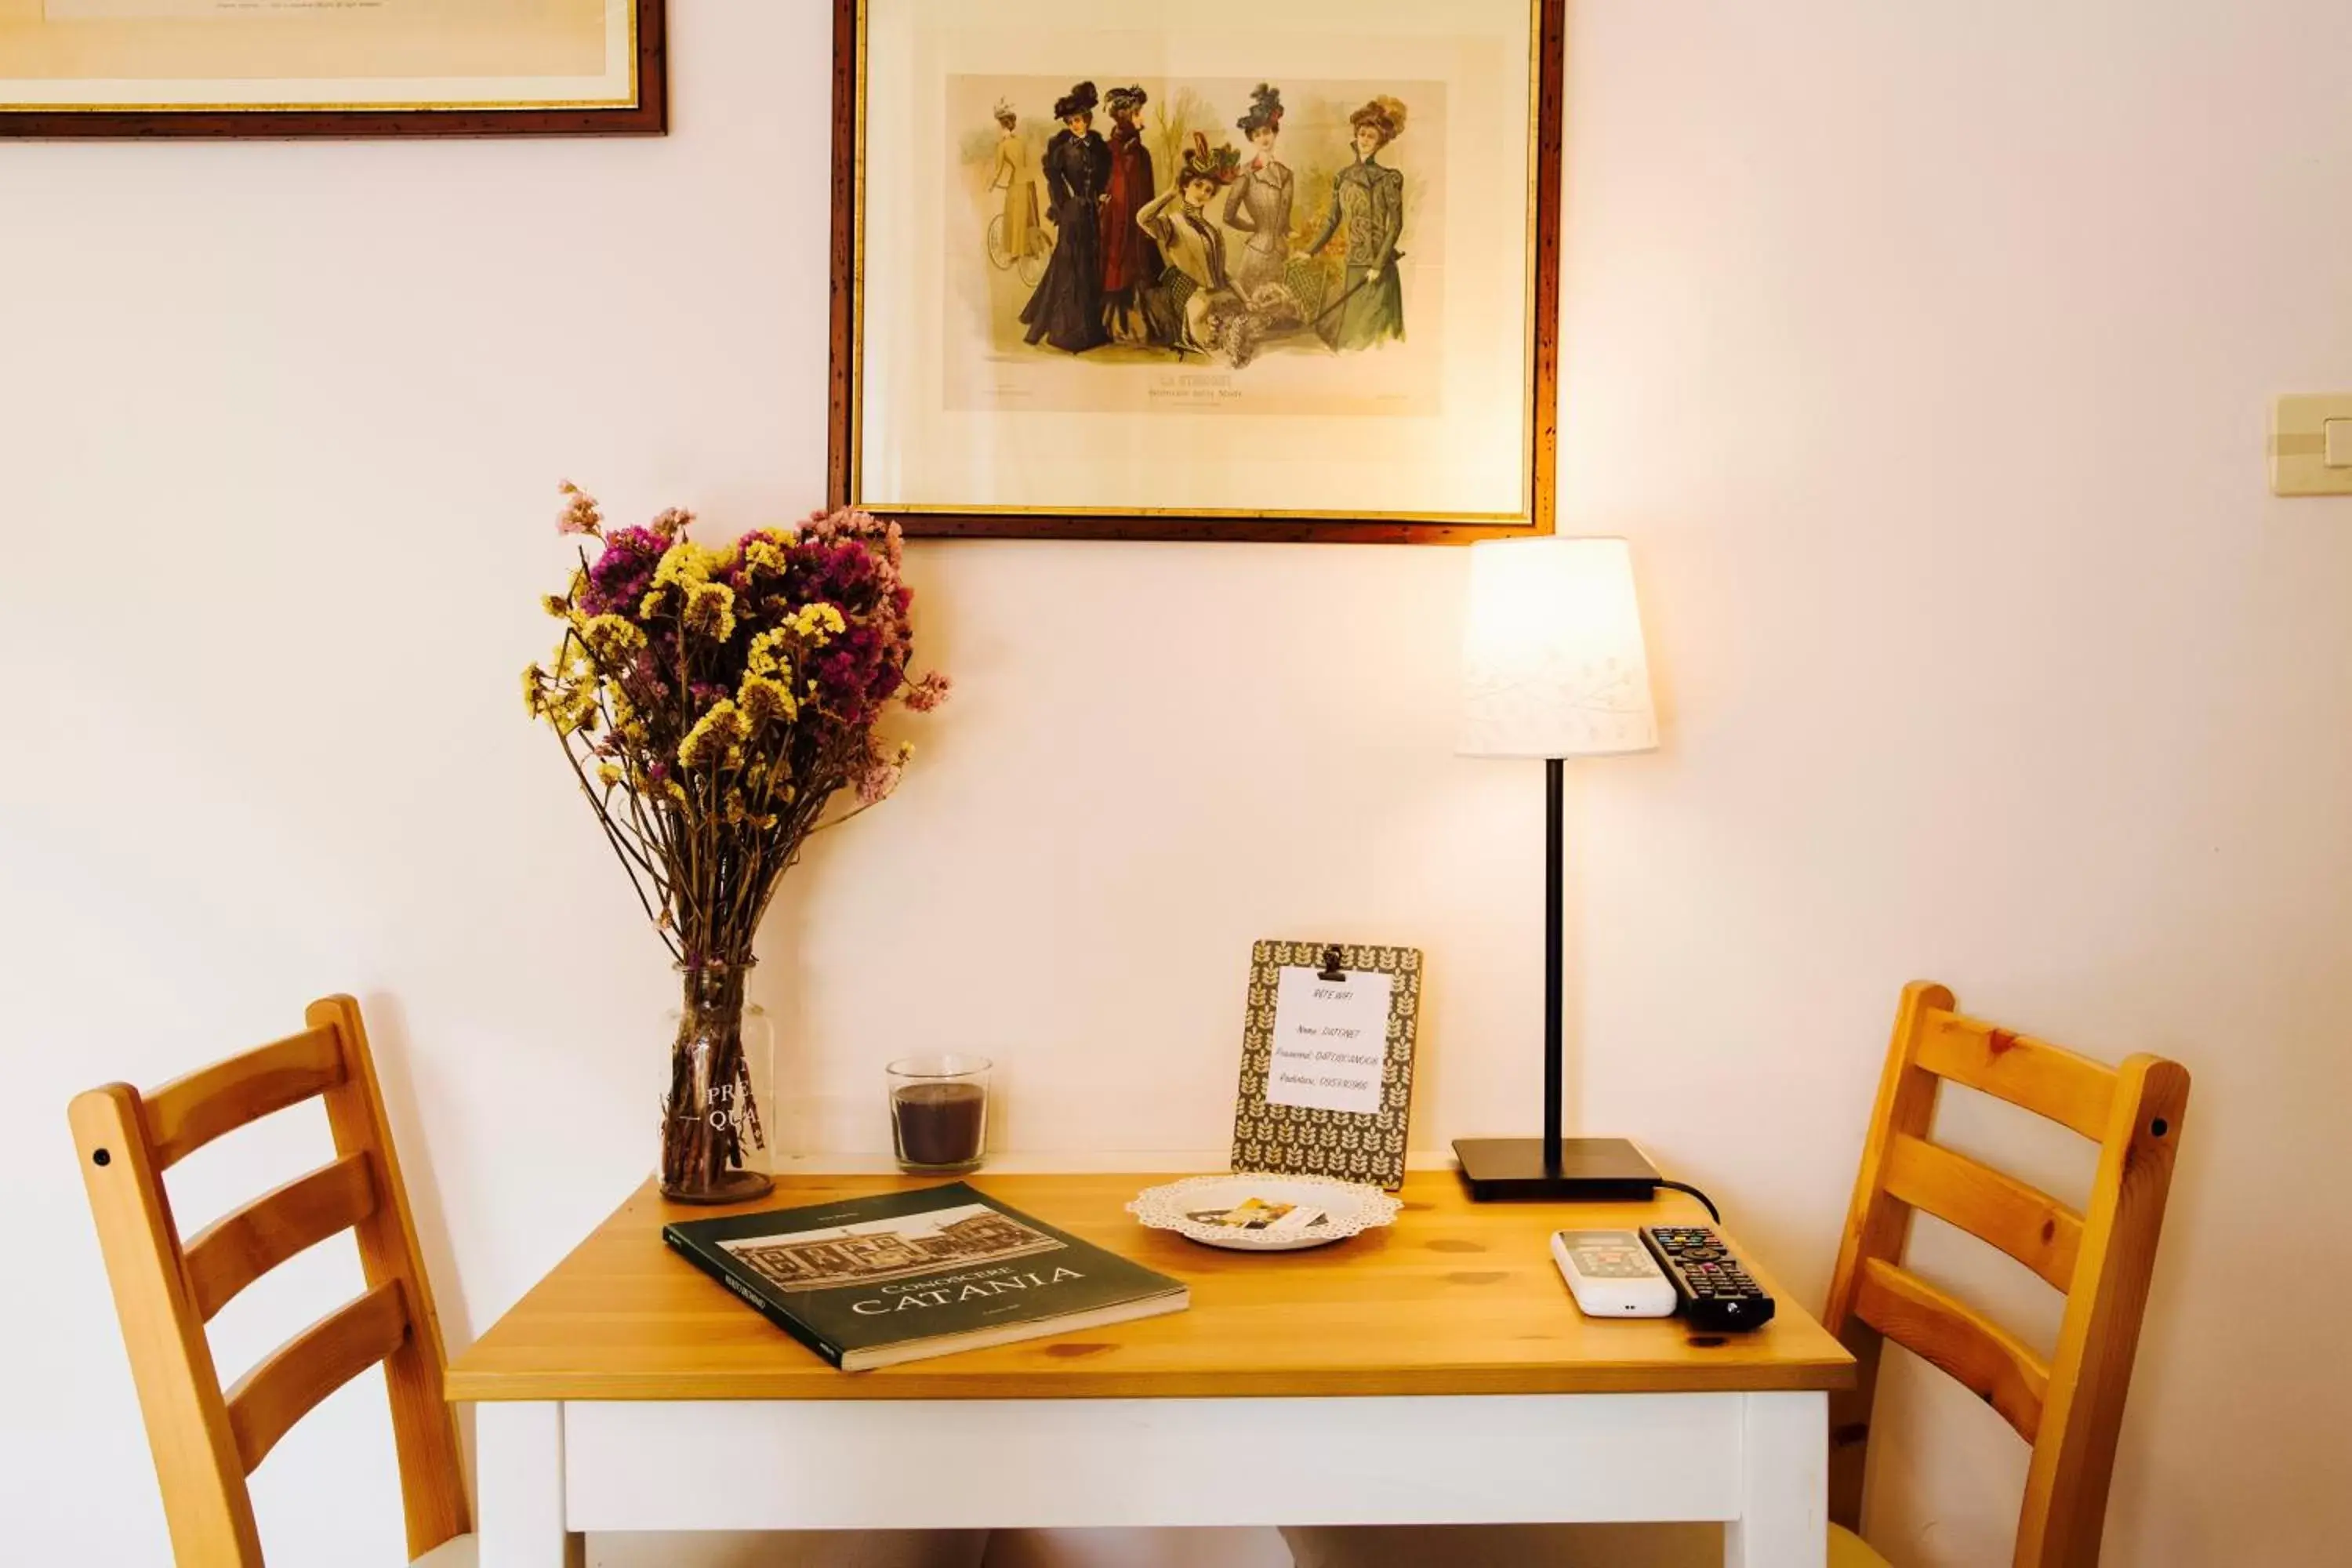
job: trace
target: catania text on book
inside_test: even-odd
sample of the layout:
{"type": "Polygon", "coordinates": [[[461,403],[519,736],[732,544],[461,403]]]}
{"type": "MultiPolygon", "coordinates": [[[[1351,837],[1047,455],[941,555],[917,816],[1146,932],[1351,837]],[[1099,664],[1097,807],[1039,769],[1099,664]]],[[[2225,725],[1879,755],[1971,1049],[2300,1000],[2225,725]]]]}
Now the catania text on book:
{"type": "Polygon", "coordinates": [[[882,1287],[885,1295],[852,1302],[852,1310],[862,1316],[934,1307],[1046,1287],[1086,1277],[1079,1270],[1057,1266],[1049,1276],[1040,1271],[1023,1271],[1003,1268],[882,1287]]]}

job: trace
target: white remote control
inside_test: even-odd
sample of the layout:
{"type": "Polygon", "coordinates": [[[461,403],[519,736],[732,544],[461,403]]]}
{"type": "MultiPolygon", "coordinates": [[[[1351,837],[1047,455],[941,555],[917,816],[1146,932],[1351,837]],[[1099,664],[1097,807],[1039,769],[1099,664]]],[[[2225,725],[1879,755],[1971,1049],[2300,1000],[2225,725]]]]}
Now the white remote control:
{"type": "Polygon", "coordinates": [[[1660,1318],[1673,1315],[1679,1300],[1674,1286],[1634,1231],[1626,1230],[1555,1232],[1549,1240],[1552,1253],[1582,1313],[1595,1318],[1660,1318]]]}

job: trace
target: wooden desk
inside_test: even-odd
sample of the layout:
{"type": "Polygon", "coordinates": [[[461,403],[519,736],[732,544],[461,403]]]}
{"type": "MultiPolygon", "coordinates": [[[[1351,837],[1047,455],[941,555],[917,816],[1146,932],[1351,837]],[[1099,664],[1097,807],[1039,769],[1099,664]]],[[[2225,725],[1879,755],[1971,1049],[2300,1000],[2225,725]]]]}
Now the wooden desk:
{"type": "MultiPolygon", "coordinates": [[[[981,1174],[974,1183],[999,1199],[1190,1283],[1189,1312],[857,1374],[836,1373],[750,1310],[659,1241],[663,1224],[686,1215],[646,1189],[635,1195],[449,1369],[449,1398],[478,1403],[481,1568],[561,1568],[571,1532],[591,1531],[1723,1520],[1730,1568],[1819,1568],[1825,1556],[1826,1393],[1853,1377],[1845,1352],[1759,1268],[1780,1316],[1754,1335],[1698,1337],[1674,1320],[1595,1322],[1580,1316],[1547,1251],[1549,1231],[1705,1219],[1685,1198],[1638,1205],[1472,1205],[1451,1172],[1414,1173],[1397,1226],[1324,1249],[1274,1257],[1224,1253],[1138,1226],[1121,1205],[1156,1176],[981,1174]]],[[[875,1176],[799,1177],[755,1208],[813,1204],[915,1184],[875,1176]]]]}

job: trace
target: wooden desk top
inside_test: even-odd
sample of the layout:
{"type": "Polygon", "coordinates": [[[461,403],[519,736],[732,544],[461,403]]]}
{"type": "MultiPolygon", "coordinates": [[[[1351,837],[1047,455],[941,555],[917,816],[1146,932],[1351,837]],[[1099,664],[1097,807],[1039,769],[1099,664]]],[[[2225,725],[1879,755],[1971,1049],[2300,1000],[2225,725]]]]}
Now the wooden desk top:
{"type": "MultiPolygon", "coordinates": [[[[1275,1256],[1224,1252],[1140,1226],[1122,1207],[1139,1191],[1166,1178],[1133,1174],[998,1175],[982,1172],[972,1184],[1013,1206],[1189,1283],[1193,1305],[1181,1313],[852,1374],[834,1371],[661,1242],[665,1223],[727,1212],[669,1206],[648,1183],[449,1368],[446,1388],[452,1401],[1208,1397],[1825,1390],[1851,1385],[1853,1364],[1845,1351],[1759,1267],[1754,1272],[1779,1303],[1775,1321],[1750,1335],[1697,1336],[1675,1320],[1593,1321],[1580,1316],[1548,1250],[1551,1230],[1705,1221],[1696,1204],[1671,1193],[1650,1205],[1472,1205],[1453,1172],[1412,1173],[1396,1225],[1323,1248],[1275,1256]]],[[[869,1176],[791,1176],[752,1209],[796,1206],[929,1183],[869,1176]]]]}

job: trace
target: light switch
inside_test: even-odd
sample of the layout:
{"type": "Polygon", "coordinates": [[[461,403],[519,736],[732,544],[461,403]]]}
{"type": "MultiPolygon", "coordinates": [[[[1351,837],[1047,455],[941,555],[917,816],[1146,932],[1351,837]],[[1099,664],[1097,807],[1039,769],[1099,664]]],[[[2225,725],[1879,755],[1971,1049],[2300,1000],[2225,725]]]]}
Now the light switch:
{"type": "Polygon", "coordinates": [[[2273,492],[2283,497],[2352,495],[2352,394],[2329,395],[2289,395],[2277,398],[2272,422],[2270,450],[2273,492]]]}

